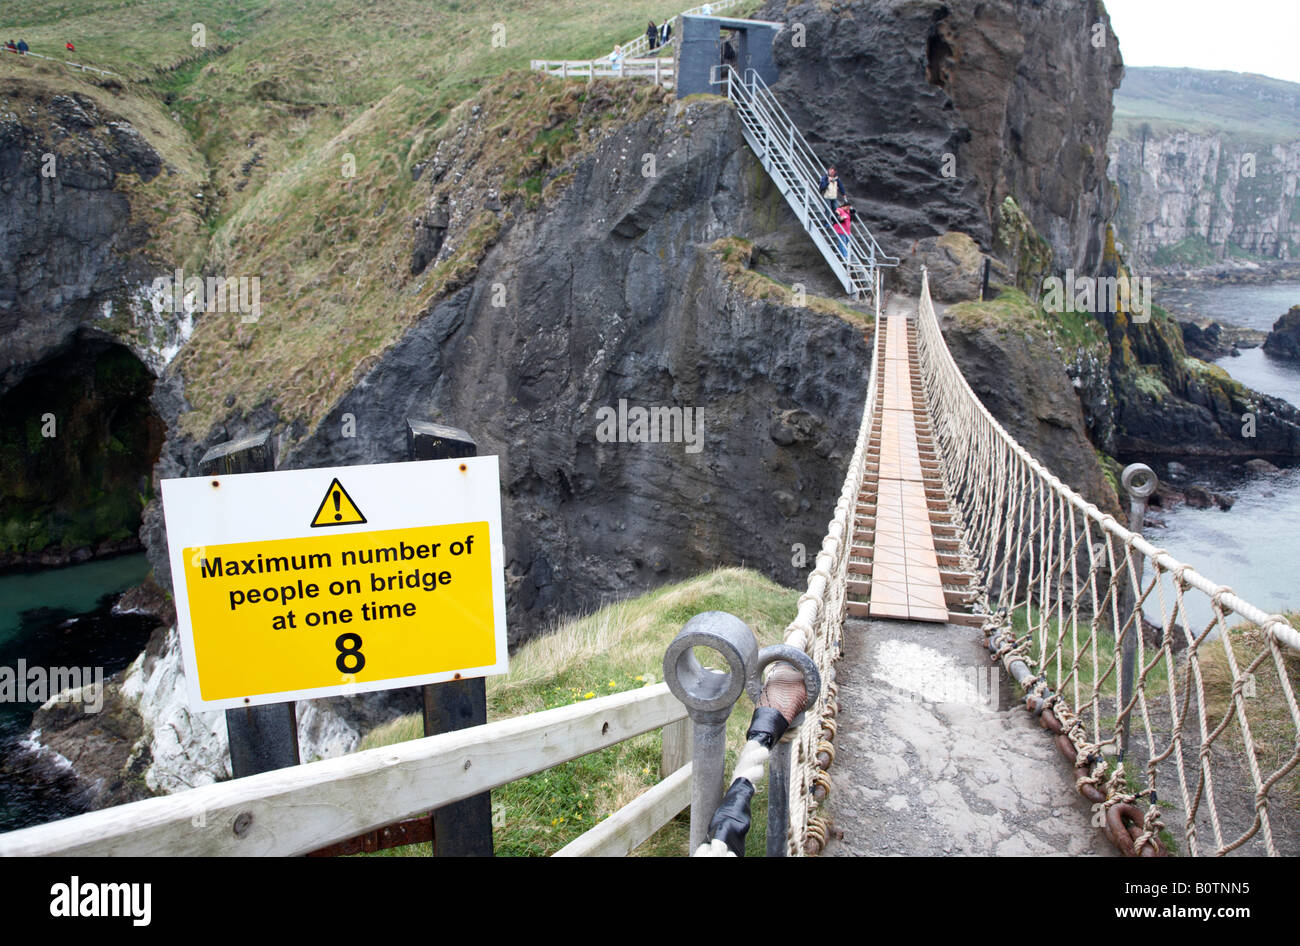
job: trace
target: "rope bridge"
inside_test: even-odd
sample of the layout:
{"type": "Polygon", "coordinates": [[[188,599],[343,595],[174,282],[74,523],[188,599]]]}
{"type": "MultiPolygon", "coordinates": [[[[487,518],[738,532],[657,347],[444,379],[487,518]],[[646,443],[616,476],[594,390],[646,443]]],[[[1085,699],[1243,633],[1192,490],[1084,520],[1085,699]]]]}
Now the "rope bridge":
{"type": "MultiPolygon", "coordinates": [[[[1010,436],[974,395],[943,340],[924,276],[915,324],[922,387],[931,414],[943,481],[957,523],[963,569],[974,581],[959,591],[974,596],[990,654],[1024,687],[1025,702],[1074,771],[1076,790],[1093,805],[1093,821],[1125,855],[1295,854],[1300,832],[1300,713],[1294,688],[1300,675],[1300,634],[1282,616],[1267,614],[1145,540],[1062,483],[1010,436]]],[[[825,846],[830,823],[820,804],[830,792],[837,708],[834,663],[842,648],[856,502],[868,464],[868,437],[876,415],[879,351],[876,345],[859,435],[836,510],[784,642],[809,654],[826,683],[793,733],[787,855],[816,854],[825,846]]],[[[764,754],[751,738],[737,763],[733,785],[761,780],[764,754]]],[[[726,854],[725,830],[714,832],[696,854],[726,854]]],[[[726,803],[715,821],[726,827],[726,803]]]]}
{"type": "Polygon", "coordinates": [[[1265,613],[1127,529],[1053,476],[1003,429],[971,391],[942,339],[927,281],[923,280],[917,322],[922,377],[935,424],[945,481],[964,526],[964,551],[980,580],[990,649],[1028,688],[1028,704],[1076,768],[1078,789],[1097,806],[1095,818],[1124,852],[1157,853],[1163,814],[1170,833],[1182,834],[1188,854],[1224,854],[1248,845],[1257,852],[1278,855],[1269,804],[1294,809],[1300,796],[1300,714],[1293,686],[1300,673],[1300,635],[1283,617],[1265,613]],[[1177,812],[1162,808],[1161,794],[1177,804],[1177,812]]]}

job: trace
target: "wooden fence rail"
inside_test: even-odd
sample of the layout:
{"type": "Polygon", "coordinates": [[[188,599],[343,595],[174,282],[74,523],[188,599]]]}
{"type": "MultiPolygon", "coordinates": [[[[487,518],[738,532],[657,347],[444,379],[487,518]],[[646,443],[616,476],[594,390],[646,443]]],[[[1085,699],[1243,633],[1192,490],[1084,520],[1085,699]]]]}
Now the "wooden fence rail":
{"type": "MultiPolygon", "coordinates": [[[[222,855],[299,855],[486,791],[687,718],[686,709],[663,683],[572,705],[340,757],[223,782],[174,795],[148,799],[0,835],[0,856],[61,855],[207,856],[222,855]]],[[[576,852],[625,854],[689,803],[690,769],[681,769],[594,829],[576,852]]]]}
{"type": "Polygon", "coordinates": [[[607,59],[585,60],[531,60],[530,69],[564,79],[583,78],[590,82],[596,78],[646,78],[666,88],[673,88],[675,83],[675,61],[670,58],[646,58],[642,59],[626,59],[616,66],[607,59]]]}

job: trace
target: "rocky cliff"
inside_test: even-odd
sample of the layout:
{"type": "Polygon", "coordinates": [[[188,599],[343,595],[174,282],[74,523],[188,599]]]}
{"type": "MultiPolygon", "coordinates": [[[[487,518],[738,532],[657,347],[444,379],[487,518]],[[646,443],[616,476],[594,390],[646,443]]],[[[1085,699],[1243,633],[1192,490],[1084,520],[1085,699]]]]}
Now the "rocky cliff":
{"type": "Polygon", "coordinates": [[[53,564],[135,547],[142,498],[149,492],[149,475],[163,432],[147,402],[154,375],[184,341],[184,317],[156,313],[148,299],[152,277],[161,267],[151,206],[158,194],[191,183],[169,166],[133,122],[112,108],[112,94],[74,79],[58,83],[35,74],[0,81],[0,352],[0,565],[53,564]]]}
{"type": "Polygon", "coordinates": [[[1180,69],[1130,69],[1116,97],[1116,128],[1109,147],[1110,173],[1119,188],[1120,201],[1116,219],[1117,233],[1131,261],[1144,270],[1180,271],[1219,267],[1249,271],[1271,261],[1295,260],[1300,254],[1300,85],[1243,74],[1180,69]]]}
{"type": "Polygon", "coordinates": [[[1111,121],[1111,92],[1119,83],[1124,66],[1102,2],[996,0],[976,4],[922,0],[877,0],[851,5],[773,0],[756,16],[803,26],[802,35],[792,29],[778,36],[775,58],[782,71],[775,91],[823,160],[837,165],[850,195],[878,235],[906,257],[946,231],[964,231],[991,253],[1000,206],[1011,195],[1049,245],[1057,268],[1093,273],[1101,262],[1104,229],[1115,203],[1106,175],[1105,144],[1111,121]]]}
{"type": "MultiPolygon", "coordinates": [[[[174,367],[155,388],[154,402],[170,430],[155,475],[186,475],[210,444],[265,426],[278,427],[281,468],[404,460],[406,417],[435,419],[469,429],[483,452],[501,456],[510,640],[539,632],[556,617],[726,563],[748,564],[793,585],[807,579],[797,547],[818,547],[860,421],[872,328],[861,312],[814,297],[796,306],[789,291],[744,267],[753,255],[798,268],[780,253],[796,223],[746,147],[731,109],[723,100],[657,105],[546,168],[535,194],[511,191],[485,170],[483,146],[497,139],[507,118],[493,106],[498,86],[457,112],[422,168],[428,206],[413,228],[412,269],[441,273],[449,260],[459,275],[396,344],[375,356],[356,384],[313,429],[297,432],[268,404],[221,424],[201,443],[181,433],[185,378],[174,367]],[[610,441],[597,435],[601,409],[620,405],[692,410],[693,435],[658,443],[610,441]],[[654,174],[642,173],[653,154],[654,174]]],[[[111,686],[110,702],[141,719],[129,758],[136,777],[101,780],[129,791],[163,791],[208,781],[224,772],[224,726],[219,714],[193,714],[177,697],[181,670],[176,634],[160,631],[146,654],[111,686]]],[[[402,708],[379,694],[368,700],[317,701],[299,707],[300,742],[306,757],[350,750],[368,726],[402,708]]],[[[587,141],[587,124],[645,94],[629,86],[598,86],[573,101],[574,141],[587,141]]],[[[165,536],[155,504],[146,518],[145,532],[158,580],[169,587],[165,536]]],[[[38,753],[51,765],[70,751],[64,739],[47,734],[38,753]]]]}

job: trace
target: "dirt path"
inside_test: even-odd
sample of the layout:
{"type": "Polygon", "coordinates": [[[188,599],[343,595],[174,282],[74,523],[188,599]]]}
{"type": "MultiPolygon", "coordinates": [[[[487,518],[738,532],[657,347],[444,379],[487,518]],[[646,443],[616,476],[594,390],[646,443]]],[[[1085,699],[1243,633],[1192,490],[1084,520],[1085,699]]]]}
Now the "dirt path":
{"type": "Polygon", "coordinates": [[[830,841],[825,856],[890,855],[1116,855],[1103,833],[1091,826],[1089,805],[1074,791],[1072,773],[1059,758],[1046,734],[1019,706],[1004,710],[1013,688],[990,664],[973,628],[889,620],[850,620],[846,625],[845,656],[836,667],[841,709],[832,776],[831,815],[840,838],[830,841]]]}

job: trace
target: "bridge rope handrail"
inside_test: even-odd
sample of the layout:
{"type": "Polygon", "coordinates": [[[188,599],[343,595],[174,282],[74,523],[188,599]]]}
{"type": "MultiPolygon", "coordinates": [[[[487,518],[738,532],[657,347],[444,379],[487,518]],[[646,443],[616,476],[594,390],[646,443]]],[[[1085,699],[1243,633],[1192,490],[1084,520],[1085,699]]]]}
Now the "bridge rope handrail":
{"type": "MultiPolygon", "coordinates": [[[[798,600],[794,619],[786,626],[782,642],[805,652],[817,666],[823,682],[818,698],[808,707],[793,739],[789,800],[790,823],[786,841],[788,856],[801,856],[819,849],[824,844],[827,820],[816,815],[829,777],[818,759],[825,729],[834,726],[838,689],[834,681],[834,664],[841,654],[848,571],[852,542],[854,513],[860,483],[866,471],[868,452],[876,410],[878,346],[873,345],[864,403],[856,443],[848,465],[837,505],[813,564],[805,591],[798,600]]],[[[876,324],[880,319],[880,272],[876,273],[876,324]]]]}
{"type": "Polygon", "coordinates": [[[1179,573],[1183,582],[1211,596],[1218,596],[1226,607],[1265,631],[1291,650],[1300,653],[1300,633],[1279,615],[1269,614],[1151,543],[1140,534],[1132,532],[1059,479],[1008,433],[973,392],[942,338],[928,289],[928,274],[923,274],[921,308],[922,316],[918,334],[923,352],[937,333],[940,343],[933,348],[968,396],[975,410],[1014,454],[1036,475],[1044,480],[1054,492],[1101,527],[1155,562],[1166,571],[1179,573]]]}
{"type": "Polygon", "coordinates": [[[1290,790],[1277,785],[1300,766],[1300,710],[1290,661],[1300,650],[1300,635],[1281,615],[1270,615],[1127,528],[1062,482],[1010,435],[977,398],[944,342],[924,272],[916,321],[921,380],[934,424],[944,482],[961,528],[963,560],[978,579],[990,650],[1027,689],[1027,703],[1075,768],[1077,790],[1095,804],[1113,841],[1127,854],[1158,854],[1167,840],[1158,790],[1171,778],[1177,783],[1182,831],[1189,853],[1226,854],[1257,838],[1255,850],[1279,854],[1269,806],[1290,790]],[[1197,604],[1211,615],[1194,626],[1188,606],[1197,604]],[[1159,625],[1146,617],[1147,608],[1158,612],[1159,625]],[[1233,614],[1247,625],[1229,624],[1233,614]]]}

